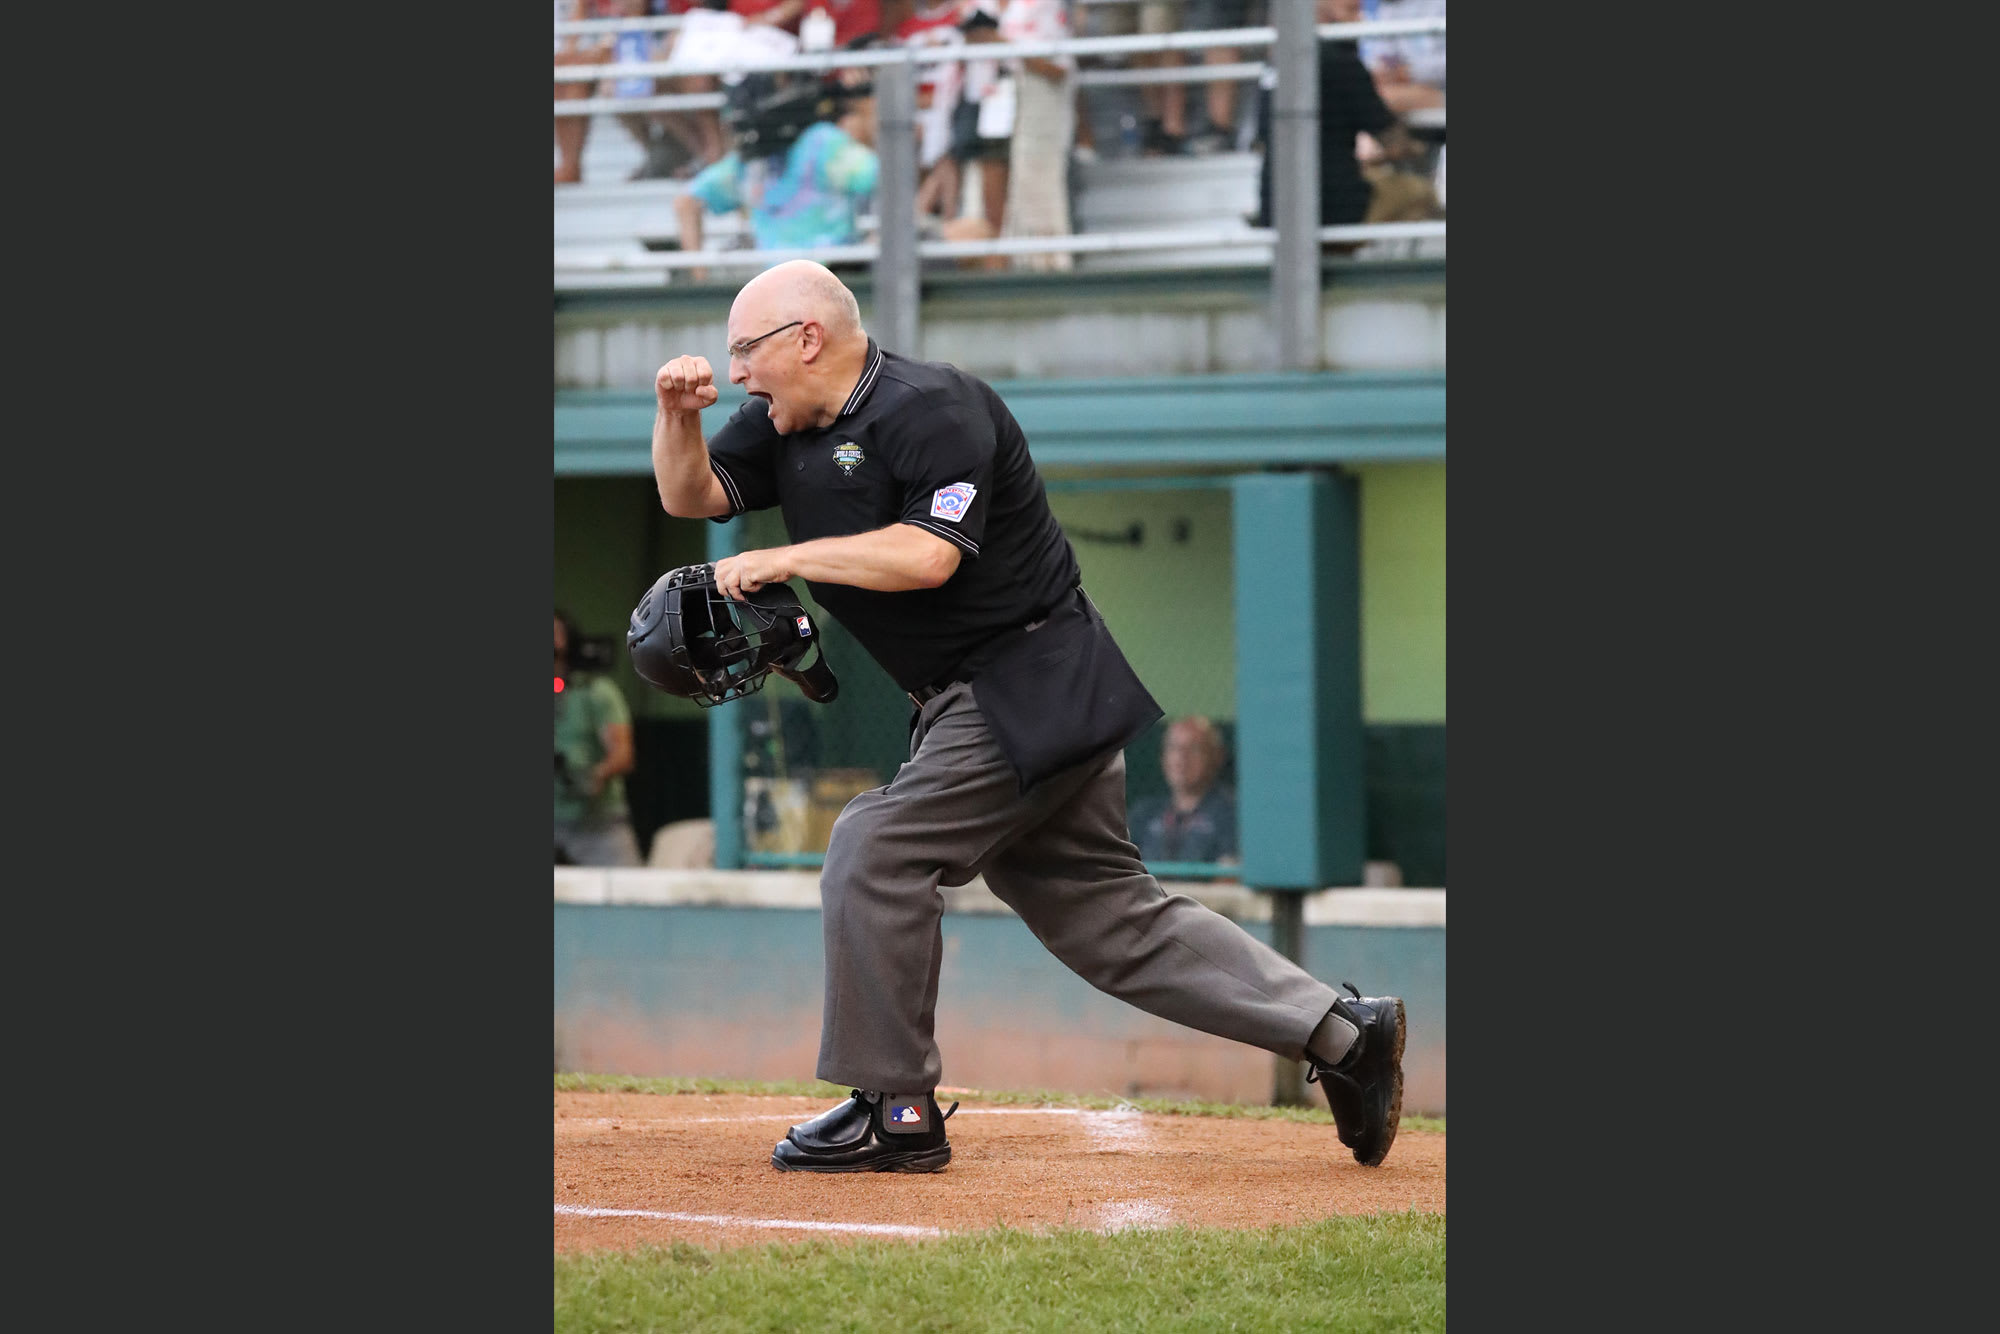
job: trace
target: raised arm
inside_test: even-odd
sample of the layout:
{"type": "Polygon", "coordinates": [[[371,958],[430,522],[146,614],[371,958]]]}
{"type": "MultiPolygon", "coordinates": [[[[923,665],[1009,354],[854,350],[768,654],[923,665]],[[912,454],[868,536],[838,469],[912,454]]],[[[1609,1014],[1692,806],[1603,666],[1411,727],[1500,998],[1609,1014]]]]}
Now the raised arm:
{"type": "Polygon", "coordinates": [[[682,356],[663,365],[656,375],[656,413],[652,441],[652,460],[659,493],[666,512],[676,517],[705,518],[728,514],[731,508],[727,495],[712,469],[700,422],[700,411],[719,400],[710,363],[702,356],[682,356]]]}

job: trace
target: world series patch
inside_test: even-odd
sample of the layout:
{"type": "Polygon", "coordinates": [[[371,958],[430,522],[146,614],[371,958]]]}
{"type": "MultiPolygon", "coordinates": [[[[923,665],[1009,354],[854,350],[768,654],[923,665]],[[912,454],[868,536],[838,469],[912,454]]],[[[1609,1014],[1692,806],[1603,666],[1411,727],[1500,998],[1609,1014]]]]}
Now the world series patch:
{"type": "Polygon", "coordinates": [[[833,459],[846,475],[851,475],[855,468],[865,461],[865,456],[858,445],[850,441],[843,443],[836,447],[833,453],[833,459]]]}
{"type": "Polygon", "coordinates": [[[976,494],[975,484],[960,482],[938,489],[934,494],[930,512],[932,517],[940,518],[956,523],[962,519],[976,494]]]}

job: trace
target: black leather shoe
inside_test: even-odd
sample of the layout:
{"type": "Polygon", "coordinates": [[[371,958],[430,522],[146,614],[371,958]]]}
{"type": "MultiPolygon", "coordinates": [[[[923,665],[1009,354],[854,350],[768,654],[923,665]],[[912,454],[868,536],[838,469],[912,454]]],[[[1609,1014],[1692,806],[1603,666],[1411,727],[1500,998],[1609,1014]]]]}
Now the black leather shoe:
{"type": "Polygon", "coordinates": [[[941,1113],[933,1094],[893,1095],[855,1089],[849,1100],[810,1120],[792,1128],[774,1150],[771,1164],[780,1171],[848,1172],[931,1172],[943,1169],[952,1157],[943,1124],[959,1105],[941,1113]]]}
{"type": "Polygon", "coordinates": [[[1337,999],[1331,1011],[1356,1026],[1360,1035],[1337,1066],[1326,1066],[1308,1057],[1307,1082],[1320,1082],[1334,1116],[1340,1141],[1352,1150],[1357,1161],[1366,1166],[1379,1165],[1387,1155],[1399,1128],[1403,1090],[1402,1058],[1405,1044],[1405,1010],[1400,997],[1363,997],[1351,983],[1344,983],[1354,1000],[1337,999]]]}

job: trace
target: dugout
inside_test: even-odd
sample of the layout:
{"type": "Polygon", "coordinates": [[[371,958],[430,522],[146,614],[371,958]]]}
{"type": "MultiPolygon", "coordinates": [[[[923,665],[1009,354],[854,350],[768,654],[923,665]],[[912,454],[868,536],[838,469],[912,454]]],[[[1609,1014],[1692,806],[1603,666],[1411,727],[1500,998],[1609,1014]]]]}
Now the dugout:
{"type": "MultiPolygon", "coordinates": [[[[954,361],[990,379],[1021,421],[1095,599],[1170,717],[1200,712],[1225,726],[1238,790],[1280,823],[1264,835],[1295,849],[1276,875],[1358,885],[1360,861],[1396,862],[1406,886],[1445,884],[1444,377],[1442,265],[1418,262],[1346,268],[1331,260],[1323,304],[1326,368],[1277,374],[1227,369],[1253,354],[1260,274],[1071,275],[1061,285],[1006,275],[926,282],[922,355],[954,361]],[[1345,553],[1307,583],[1306,617],[1329,632],[1305,651],[1268,628],[1300,615],[1301,590],[1240,578],[1238,568],[1325,564],[1333,547],[1345,553]],[[1272,750],[1285,753],[1273,792],[1254,791],[1272,750]],[[1342,661],[1337,624],[1351,624],[1352,662],[1342,661]],[[1308,717],[1318,731],[1301,751],[1298,722],[1308,717]],[[1060,359],[1081,338],[1092,356],[1060,359]],[[1291,800],[1302,785],[1317,794],[1305,807],[1291,800]]],[[[556,594],[595,634],[619,630],[634,598],[666,568],[784,539],[774,511],[719,525],[672,520],[660,512],[650,475],[651,371],[674,350],[720,344],[730,290],[559,296],[555,430],[556,594]]],[[[635,709],[641,770],[628,782],[642,843],[665,821],[703,815],[716,819],[721,865],[817,866],[826,807],[894,772],[907,706],[887,678],[833,627],[827,645],[844,689],[834,707],[809,706],[782,680],[741,704],[707,712],[644,687],[622,662],[618,674],[635,709]]],[[[1159,788],[1159,727],[1128,749],[1128,796],[1134,800],[1159,788]]],[[[711,428],[742,401],[725,385],[711,428]]],[[[853,281],[868,318],[866,278],[853,281]]]]}

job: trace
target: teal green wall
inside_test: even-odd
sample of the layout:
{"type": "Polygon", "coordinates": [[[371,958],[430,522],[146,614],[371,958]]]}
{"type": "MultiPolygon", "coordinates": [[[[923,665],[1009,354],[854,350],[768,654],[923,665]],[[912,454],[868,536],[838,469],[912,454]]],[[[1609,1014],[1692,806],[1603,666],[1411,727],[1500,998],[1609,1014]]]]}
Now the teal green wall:
{"type": "MultiPolygon", "coordinates": [[[[588,905],[557,902],[553,908],[554,1065],[560,1071],[769,1080],[805,1078],[797,1044],[771,1041],[774,1034],[809,1038],[819,1030],[824,969],[821,912],[813,910],[688,906],[588,905]]],[[[1013,1040],[1032,1035],[1051,1051],[1110,1041],[1124,1048],[1160,1041],[1159,1020],[1090,986],[1055,959],[1015,917],[947,912],[941,922],[944,947],[937,998],[938,1031],[945,1040],[946,1079],[995,1088],[995,1069],[981,1065],[985,1035],[1004,1029],[1013,1040]]],[[[1403,997],[1411,1023],[1404,1061],[1406,1112],[1446,1116],[1447,928],[1313,925],[1305,930],[1304,967],[1330,986],[1350,977],[1375,992],[1403,997]]],[[[1107,1063],[1094,1081],[1073,1085],[1075,1092],[1103,1092],[1119,1066],[1107,1063]]],[[[1269,923],[1244,921],[1242,928],[1261,943],[1271,943],[1269,923]]],[[[1264,1103],[1266,1083],[1250,1101],[1264,1103]]]]}
{"type": "Polygon", "coordinates": [[[1137,672],[1170,718],[1193,712],[1228,720],[1235,716],[1234,613],[1231,580],[1231,502],[1226,483],[1215,488],[1151,491],[1069,491],[1050,483],[1050,507],[1072,541],[1087,589],[1137,672]],[[1137,546],[1090,541],[1086,533],[1124,533],[1136,522],[1143,525],[1143,542],[1137,546]],[[1174,540],[1176,520],[1186,520],[1187,540],[1174,540]]]}
{"type": "Polygon", "coordinates": [[[1365,464],[1352,469],[1361,479],[1363,718],[1368,723],[1444,723],[1446,719],[1446,465],[1442,463],[1365,464]]]}
{"type": "Polygon", "coordinates": [[[651,477],[556,478],[554,485],[554,591],[557,605],[568,611],[586,634],[615,636],[616,677],[636,715],[655,717],[695,716],[703,712],[690,701],[669,696],[646,685],[632,671],[622,641],[632,610],[659,575],[677,566],[702,561],[708,523],[668,518],[662,509],[651,477]]]}
{"type": "MultiPolygon", "coordinates": [[[[1073,540],[1088,587],[1137,669],[1171,717],[1190,712],[1231,719],[1235,715],[1229,501],[1227,489],[1072,491],[1052,481],[1049,501],[1068,532],[1123,533],[1134,521],[1144,524],[1144,542],[1137,547],[1073,540]],[[1187,541],[1173,541],[1174,522],[1187,520],[1187,541]],[[1172,614],[1159,614],[1162,590],[1171,591],[1172,614]]],[[[1445,465],[1441,463],[1365,464],[1352,469],[1361,480],[1363,716],[1367,723],[1444,723],[1446,716],[1445,465]]],[[[663,515],[650,477],[577,477],[555,479],[555,597],[593,634],[621,633],[638,598],[664,570],[703,559],[707,524],[663,515]]],[[[622,663],[620,675],[634,708],[655,716],[696,715],[693,704],[644,688],[622,663]]]]}

